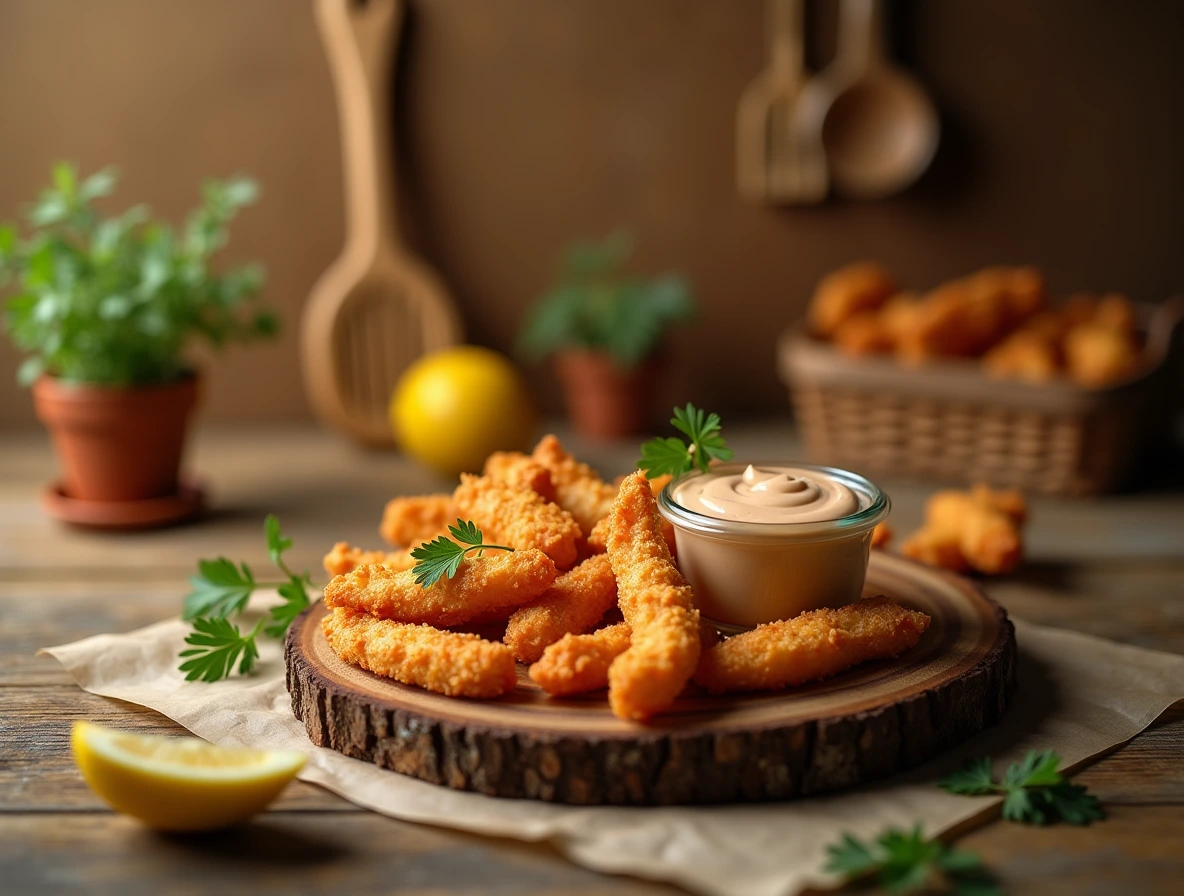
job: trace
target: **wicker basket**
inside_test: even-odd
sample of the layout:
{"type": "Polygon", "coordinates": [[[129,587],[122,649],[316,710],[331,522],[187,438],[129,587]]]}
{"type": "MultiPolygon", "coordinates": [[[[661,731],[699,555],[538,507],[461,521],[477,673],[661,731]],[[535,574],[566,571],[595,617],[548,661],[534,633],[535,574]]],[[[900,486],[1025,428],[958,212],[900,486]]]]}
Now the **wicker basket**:
{"type": "Polygon", "coordinates": [[[864,472],[1017,487],[1029,492],[1058,495],[1086,495],[1112,491],[1127,485],[1144,460],[1165,444],[1180,391],[1175,368],[1180,352],[1184,299],[1175,299],[1161,306],[1142,308],[1149,365],[1136,377],[1108,388],[1089,389],[1064,381],[1041,385],[986,377],[977,361],[950,360],[911,369],[888,358],[854,359],[840,354],[829,344],[810,338],[800,327],[783,333],[779,344],[779,372],[789,390],[810,458],[864,472]]]}

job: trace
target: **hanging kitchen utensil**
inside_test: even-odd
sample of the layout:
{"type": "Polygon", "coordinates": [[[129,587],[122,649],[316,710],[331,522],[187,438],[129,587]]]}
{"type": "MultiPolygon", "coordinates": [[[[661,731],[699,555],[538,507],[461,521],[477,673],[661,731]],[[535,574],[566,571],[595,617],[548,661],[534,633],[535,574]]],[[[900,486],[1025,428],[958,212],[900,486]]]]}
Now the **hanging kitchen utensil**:
{"type": "Polygon", "coordinates": [[[879,0],[843,0],[840,11],[838,49],[834,61],[802,89],[796,108],[796,130],[803,135],[815,135],[823,144],[831,180],[837,191],[854,198],[873,199],[895,194],[913,183],[928,167],[938,146],[939,124],[934,106],[918,83],[886,58],[879,0]]]}
{"type": "Polygon", "coordinates": [[[344,251],[313,288],[302,322],[303,366],[306,388],[315,412],[327,423],[368,445],[390,445],[394,440],[386,409],[393,387],[405,368],[424,353],[457,343],[462,335],[459,316],[439,278],[401,243],[395,200],[392,108],[394,65],[405,7],[404,0],[317,0],[316,11],[337,94],[345,176],[346,236],[344,251]]]}
{"type": "Polygon", "coordinates": [[[743,93],[737,112],[737,184],[741,195],[749,201],[765,203],[815,203],[824,199],[827,191],[827,174],[820,136],[816,131],[812,139],[800,140],[793,127],[794,106],[808,76],[804,66],[804,38],[803,5],[801,0],[766,0],[766,29],[769,39],[769,63],[743,93]]]}

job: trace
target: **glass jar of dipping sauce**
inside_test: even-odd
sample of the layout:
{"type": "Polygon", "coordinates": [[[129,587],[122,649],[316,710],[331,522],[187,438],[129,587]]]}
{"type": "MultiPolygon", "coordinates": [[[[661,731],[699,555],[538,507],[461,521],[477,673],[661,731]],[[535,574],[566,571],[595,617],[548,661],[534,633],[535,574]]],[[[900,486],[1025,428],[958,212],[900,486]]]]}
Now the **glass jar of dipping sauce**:
{"type": "Polygon", "coordinates": [[[724,632],[736,632],[767,622],[790,618],[808,610],[851,604],[861,597],[869,557],[872,529],[889,514],[890,500],[877,486],[859,475],[836,468],[793,463],[716,464],[706,473],[695,471],[674,479],[659,493],[659,512],[674,525],[679,568],[692,586],[700,613],[724,632]]]}

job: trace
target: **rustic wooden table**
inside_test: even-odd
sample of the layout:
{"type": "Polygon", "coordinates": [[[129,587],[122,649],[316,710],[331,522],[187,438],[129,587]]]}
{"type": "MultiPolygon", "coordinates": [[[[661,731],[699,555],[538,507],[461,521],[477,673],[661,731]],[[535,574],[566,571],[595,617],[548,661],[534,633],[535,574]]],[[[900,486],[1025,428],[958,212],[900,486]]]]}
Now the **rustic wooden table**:
{"type": "MultiPolygon", "coordinates": [[[[107,810],[84,786],[69,756],[69,725],[78,718],[153,733],[178,734],[182,729],[154,712],[85,694],[52,659],[36,657],[36,649],[98,633],[129,630],[177,613],[196,559],[224,554],[266,568],[261,522],[266,513],[275,512],[295,542],[294,565],[318,568],[321,553],[336,539],[376,545],[376,525],[386,498],[446,486],[394,455],[361,452],[311,428],[199,432],[191,461],[210,487],[213,512],[201,523],[156,532],[114,535],[69,530],[44,518],[37,493],[56,468],[41,432],[0,435],[0,893],[380,893],[673,893],[662,885],[597,875],[569,863],[548,846],[480,838],[391,820],[362,810],[318,788],[298,782],[259,820],[235,831],[194,837],[159,835],[107,810]]],[[[1184,653],[1184,489],[1177,488],[1088,502],[1036,500],[1030,534],[1030,562],[1017,577],[988,583],[987,590],[1016,616],[1152,648],[1184,653]]],[[[1011,893],[1176,893],[1184,876],[1184,704],[1178,704],[1148,731],[1078,775],[1105,803],[1110,818],[1087,828],[1032,828],[995,821],[961,838],[960,845],[980,853],[1011,893]]],[[[794,451],[793,434],[783,426],[731,427],[731,444],[748,456],[786,456],[794,451]]],[[[898,532],[917,525],[926,489],[888,482],[898,532]]],[[[598,447],[572,442],[579,453],[607,473],[623,472],[635,459],[632,446],[598,447]]]]}

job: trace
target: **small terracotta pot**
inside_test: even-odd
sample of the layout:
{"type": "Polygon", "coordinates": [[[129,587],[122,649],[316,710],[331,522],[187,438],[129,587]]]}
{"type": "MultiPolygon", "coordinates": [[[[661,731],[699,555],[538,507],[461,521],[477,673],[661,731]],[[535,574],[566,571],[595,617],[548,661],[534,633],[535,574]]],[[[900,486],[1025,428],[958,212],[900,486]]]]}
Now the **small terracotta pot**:
{"type": "Polygon", "coordinates": [[[607,353],[589,350],[570,350],[555,355],[556,370],[564,390],[568,411],[576,431],[588,437],[610,439],[634,435],[647,431],[659,364],[654,360],[647,360],[633,368],[622,367],[607,353]]]}
{"type": "Polygon", "coordinates": [[[188,418],[198,398],[198,377],[191,373],[175,383],[143,387],[127,388],[66,384],[50,377],[41,377],[32,387],[36,414],[50,432],[63,473],[62,487],[66,495],[74,499],[113,502],[137,501],[176,494],[188,418]]]}

